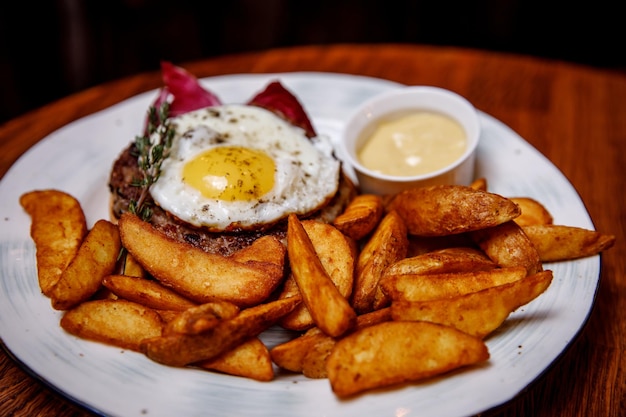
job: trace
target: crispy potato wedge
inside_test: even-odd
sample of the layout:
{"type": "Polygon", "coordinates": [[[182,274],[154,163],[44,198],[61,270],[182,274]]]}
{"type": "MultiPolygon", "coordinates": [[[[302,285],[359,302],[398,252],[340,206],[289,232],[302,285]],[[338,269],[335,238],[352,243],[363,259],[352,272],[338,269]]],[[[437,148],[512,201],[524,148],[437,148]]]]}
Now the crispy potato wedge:
{"type": "Polygon", "coordinates": [[[380,283],[382,290],[388,295],[391,300],[424,301],[442,298],[448,298],[479,291],[488,288],[520,280],[526,276],[528,271],[523,267],[510,267],[508,268],[494,268],[487,270],[468,271],[434,274],[414,274],[392,275],[386,276],[380,283]]]}
{"type": "Polygon", "coordinates": [[[336,339],[325,335],[325,337],[320,337],[309,349],[304,356],[302,363],[302,373],[305,377],[316,379],[327,378],[327,372],[326,365],[327,359],[335,345],[337,341],[336,339]]]}
{"type": "Polygon", "coordinates": [[[472,237],[475,241],[487,255],[491,259],[497,264],[502,267],[523,266],[527,269],[529,276],[542,270],[543,266],[536,248],[523,230],[518,224],[511,220],[503,224],[485,229],[472,232],[472,237]]]}
{"type": "Polygon", "coordinates": [[[143,268],[135,259],[130,253],[126,252],[124,256],[122,272],[123,275],[128,276],[142,278],[146,278],[147,274],[143,268]]]}
{"type": "MultiPolygon", "coordinates": [[[[353,287],[356,256],[356,247],[354,241],[343,234],[332,225],[311,220],[302,220],[301,224],[309,237],[324,269],[343,297],[349,299],[353,287]]],[[[314,321],[305,304],[301,304],[296,310],[282,319],[280,323],[284,328],[297,331],[305,330],[314,326],[314,321]]],[[[293,276],[291,274],[287,279],[279,298],[286,298],[300,293],[293,276]]]]}
{"type": "Polygon", "coordinates": [[[540,260],[544,262],[549,262],[569,260],[581,258],[596,255],[612,247],[615,242],[615,236],[587,229],[562,225],[537,224],[522,227],[524,232],[538,252],[540,260]]]}
{"type": "Polygon", "coordinates": [[[542,203],[532,198],[526,197],[511,197],[509,199],[518,205],[521,210],[521,215],[514,219],[514,220],[518,225],[523,226],[538,224],[553,224],[553,218],[551,214],[542,203]]]}
{"type": "Polygon", "coordinates": [[[487,189],[488,183],[486,178],[482,177],[474,180],[469,186],[474,189],[483,191],[487,191],[487,189]]]}
{"type": "Polygon", "coordinates": [[[176,366],[184,366],[202,361],[209,361],[214,359],[253,337],[257,336],[295,308],[302,300],[300,296],[287,299],[273,301],[248,308],[243,310],[233,318],[221,320],[217,325],[199,334],[172,334],[159,336],[143,340],[140,346],[141,352],[154,361],[165,365],[176,366]]]}
{"type": "Polygon", "coordinates": [[[443,249],[415,256],[402,259],[389,266],[385,271],[382,279],[388,276],[415,274],[435,274],[474,271],[479,271],[490,270],[498,266],[482,252],[472,248],[466,247],[460,248],[455,248],[443,249]]]}
{"type": "Polygon", "coordinates": [[[391,305],[391,312],[393,320],[414,321],[428,321],[454,327],[470,335],[480,338],[484,338],[498,328],[513,311],[535,299],[548,288],[552,280],[552,271],[546,270],[511,283],[489,288],[476,292],[449,298],[413,302],[400,300],[393,301],[391,305]]]}
{"type": "Polygon", "coordinates": [[[49,297],[52,289],[65,269],[75,256],[88,230],[84,213],[78,200],[67,193],[57,190],[36,190],[20,195],[20,204],[31,218],[30,234],[35,244],[38,278],[39,286],[43,294],[49,297]]]}
{"type": "Polygon", "coordinates": [[[367,390],[420,380],[444,373],[461,367],[483,362],[489,359],[488,349],[481,339],[468,335],[451,327],[425,322],[387,322],[367,327],[347,336],[336,343],[326,361],[327,373],[333,392],[339,397],[348,397],[367,390]]]}
{"type": "Polygon", "coordinates": [[[188,334],[198,334],[206,331],[214,327],[225,319],[230,319],[239,314],[240,310],[236,305],[226,301],[213,301],[201,305],[190,307],[176,315],[175,317],[167,321],[163,331],[163,335],[188,334]]]}
{"type": "Polygon", "coordinates": [[[109,275],[102,278],[102,284],[118,297],[141,304],[154,309],[163,310],[173,310],[182,311],[197,304],[156,281],[134,276],[118,275],[109,275]]]}
{"type": "Polygon", "coordinates": [[[284,272],[286,249],[285,245],[275,236],[271,235],[267,235],[261,237],[248,246],[232,254],[230,258],[237,262],[242,263],[263,271],[274,279],[283,280],[284,272]]]}
{"type": "Polygon", "coordinates": [[[356,314],[345,297],[340,292],[329,276],[316,252],[311,240],[299,219],[294,215],[289,215],[288,220],[287,243],[289,261],[294,279],[300,291],[303,301],[311,315],[315,324],[327,334],[333,337],[338,337],[353,327],[356,321],[356,314]]]}
{"type": "Polygon", "coordinates": [[[83,241],[76,255],[61,275],[59,279],[50,292],[52,307],[58,310],[67,310],[92,297],[102,286],[103,277],[113,274],[121,248],[121,244],[118,227],[107,220],[99,220],[94,225],[83,241]]]}
{"type": "Polygon", "coordinates": [[[274,363],[281,368],[288,370],[292,372],[301,373],[303,365],[304,358],[308,352],[315,344],[319,340],[329,337],[318,328],[313,327],[300,336],[285,342],[277,345],[270,349],[270,355],[274,363]]]}
{"type": "Polygon", "coordinates": [[[348,205],[343,213],[336,217],[332,224],[346,235],[355,240],[360,240],[372,232],[381,220],[384,213],[384,207],[382,197],[372,194],[362,194],[356,196],[348,205]]]}
{"type": "Polygon", "coordinates": [[[61,327],[69,333],[82,338],[136,351],[140,350],[139,346],[142,340],[161,335],[163,323],[159,315],[153,310],[145,306],[127,300],[95,300],[84,302],[65,312],[60,321],[61,327]]]}
{"type": "Polygon", "coordinates": [[[386,214],[358,256],[356,270],[354,289],[352,300],[352,304],[358,313],[363,314],[386,306],[389,301],[379,287],[379,282],[384,272],[388,267],[406,256],[408,246],[407,231],[404,221],[394,210],[386,214]]]}
{"type": "Polygon", "coordinates": [[[253,263],[247,262],[239,262],[230,258],[208,253],[173,240],[158,231],[146,222],[131,214],[125,214],[118,220],[123,245],[149,273],[165,285],[197,303],[203,303],[218,299],[229,301],[241,307],[251,306],[263,302],[276,289],[283,279],[283,272],[273,274],[253,263]]]}
{"type": "Polygon", "coordinates": [[[201,362],[195,365],[205,369],[214,370],[231,375],[244,377],[264,382],[273,380],[274,376],[274,372],[270,355],[268,349],[259,338],[255,337],[246,341],[215,359],[201,362]]]}
{"type": "Polygon", "coordinates": [[[497,194],[459,185],[437,185],[428,187],[414,188],[399,193],[388,203],[387,210],[396,210],[406,224],[410,234],[421,236],[442,236],[478,230],[498,225],[518,217],[521,213],[519,206],[510,200],[497,194]]]}

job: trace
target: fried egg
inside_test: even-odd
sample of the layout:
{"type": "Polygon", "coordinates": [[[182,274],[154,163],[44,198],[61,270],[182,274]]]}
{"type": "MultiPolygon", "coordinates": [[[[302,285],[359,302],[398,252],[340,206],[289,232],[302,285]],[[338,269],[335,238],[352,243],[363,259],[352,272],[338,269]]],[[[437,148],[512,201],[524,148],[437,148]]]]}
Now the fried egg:
{"type": "Polygon", "coordinates": [[[308,139],[303,130],[261,107],[231,104],[206,108],[187,113],[171,119],[175,134],[169,156],[163,161],[159,180],[151,186],[150,192],[156,204],[179,219],[192,225],[215,231],[260,229],[271,225],[293,213],[300,215],[312,213],[326,204],[337,192],[341,163],[333,156],[333,148],[328,137],[319,135],[308,139]]]}

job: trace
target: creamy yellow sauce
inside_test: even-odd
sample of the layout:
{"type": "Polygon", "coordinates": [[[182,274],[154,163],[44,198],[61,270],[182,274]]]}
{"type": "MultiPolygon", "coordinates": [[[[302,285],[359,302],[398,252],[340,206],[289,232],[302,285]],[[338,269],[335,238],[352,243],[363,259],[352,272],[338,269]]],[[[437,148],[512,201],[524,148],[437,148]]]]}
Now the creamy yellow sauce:
{"type": "Polygon", "coordinates": [[[465,132],[460,124],[448,116],[432,112],[418,111],[378,122],[370,133],[358,155],[361,164],[370,169],[384,174],[396,176],[412,176],[426,174],[443,168],[453,163],[460,158],[467,148],[467,140],[465,132]]]}

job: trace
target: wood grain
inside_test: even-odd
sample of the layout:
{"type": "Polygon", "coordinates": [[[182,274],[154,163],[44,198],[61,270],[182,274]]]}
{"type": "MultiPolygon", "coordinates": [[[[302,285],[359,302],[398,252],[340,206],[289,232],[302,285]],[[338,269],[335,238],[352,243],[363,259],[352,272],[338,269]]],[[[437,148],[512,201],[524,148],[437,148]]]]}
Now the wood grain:
{"type": "MultiPolygon", "coordinates": [[[[547,417],[626,416],[626,252],[624,248],[626,223],[626,74],[535,58],[464,49],[408,45],[333,45],[299,47],[228,56],[181,64],[199,77],[227,74],[303,71],[322,71],[364,75],[388,79],[407,84],[435,85],[453,90],[465,96],[479,108],[510,126],[554,163],[576,188],[585,203],[597,229],[616,234],[617,245],[602,256],[602,269],[596,304],[587,324],[575,342],[549,370],[516,398],[499,408],[485,412],[483,416],[526,416],[547,417]]],[[[148,73],[102,85],[68,97],[0,125],[0,175],[4,174],[21,154],[49,133],[74,120],[160,85],[160,74],[148,73]]],[[[90,416],[89,411],[69,401],[26,373],[4,351],[0,353],[0,416],[90,416]]]]}

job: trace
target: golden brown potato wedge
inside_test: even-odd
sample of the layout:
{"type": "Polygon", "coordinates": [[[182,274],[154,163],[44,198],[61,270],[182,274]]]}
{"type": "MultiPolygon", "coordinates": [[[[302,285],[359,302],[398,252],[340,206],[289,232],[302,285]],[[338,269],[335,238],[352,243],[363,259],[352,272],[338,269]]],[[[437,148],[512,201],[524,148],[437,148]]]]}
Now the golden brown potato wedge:
{"type": "Polygon", "coordinates": [[[454,327],[470,335],[480,338],[484,338],[500,326],[512,312],[541,295],[549,286],[552,280],[552,271],[547,270],[525,277],[517,281],[471,293],[450,298],[411,302],[399,300],[392,302],[391,311],[394,320],[415,321],[428,321],[454,327]]]}
{"type": "Polygon", "coordinates": [[[511,220],[505,223],[485,229],[472,232],[472,237],[475,241],[487,255],[488,257],[501,267],[524,266],[527,270],[529,275],[542,271],[543,267],[537,250],[526,234],[518,224],[511,220]]]}
{"type": "Polygon", "coordinates": [[[345,297],[339,291],[329,276],[316,252],[314,247],[301,222],[295,215],[289,215],[288,220],[287,243],[289,261],[294,279],[300,291],[303,301],[311,315],[315,324],[327,334],[333,337],[337,337],[343,334],[354,326],[356,321],[356,314],[345,297]]]}
{"type": "Polygon", "coordinates": [[[517,217],[521,212],[519,206],[508,199],[497,194],[464,186],[454,185],[437,185],[428,187],[414,188],[398,193],[387,206],[387,210],[396,210],[406,224],[410,234],[422,236],[442,236],[482,229],[504,223],[517,217]]]}
{"type": "MultiPolygon", "coordinates": [[[[356,247],[354,241],[343,234],[332,225],[311,220],[303,220],[301,223],[312,243],[316,253],[329,277],[344,298],[349,299],[353,288],[356,251],[356,247]]],[[[280,324],[287,329],[298,331],[305,330],[314,326],[314,321],[305,304],[302,304],[294,311],[281,320],[280,324]]],[[[300,293],[293,276],[291,274],[287,279],[279,298],[286,298],[300,293]]]]}
{"type": "Polygon", "coordinates": [[[62,317],[60,323],[61,327],[68,332],[79,337],[131,350],[138,351],[142,340],[158,336],[161,334],[163,323],[160,317],[154,310],[139,304],[124,300],[95,300],[84,302],[65,312],[62,317]]]}
{"type": "Polygon", "coordinates": [[[239,314],[240,310],[236,305],[229,302],[216,300],[217,301],[210,302],[196,306],[190,307],[176,315],[175,317],[167,321],[163,331],[163,335],[188,334],[198,334],[206,331],[214,327],[223,320],[232,318],[239,314]]]}
{"type": "Polygon", "coordinates": [[[483,191],[487,191],[487,189],[488,183],[486,178],[482,177],[474,180],[469,186],[474,189],[483,191]]]}
{"type": "Polygon", "coordinates": [[[123,266],[121,270],[123,275],[134,277],[142,278],[146,278],[146,273],[142,266],[140,265],[130,253],[126,252],[124,255],[123,266]]]}
{"type": "Polygon", "coordinates": [[[270,350],[270,354],[273,362],[278,366],[284,369],[294,372],[301,373],[303,364],[304,358],[307,353],[318,340],[329,337],[318,328],[315,327],[310,329],[302,335],[290,340],[277,345],[270,350]]]}
{"type": "Polygon", "coordinates": [[[195,365],[205,369],[214,370],[231,375],[239,376],[248,378],[263,382],[270,381],[274,378],[274,372],[270,355],[268,349],[259,338],[254,337],[233,348],[233,349],[210,361],[204,361],[195,365]]]}
{"type": "Polygon", "coordinates": [[[498,266],[482,252],[472,248],[466,247],[456,248],[443,249],[399,260],[386,269],[383,275],[383,279],[388,276],[414,274],[433,274],[490,270],[498,266]]]}
{"type": "Polygon", "coordinates": [[[327,377],[327,371],[326,367],[327,359],[335,345],[337,341],[336,339],[325,335],[325,337],[320,337],[309,349],[304,356],[302,363],[302,374],[309,378],[319,379],[327,377]]]}
{"type": "Polygon", "coordinates": [[[232,254],[230,258],[237,262],[242,263],[263,271],[274,279],[282,279],[284,272],[286,249],[285,245],[275,236],[271,235],[267,235],[261,237],[248,246],[232,254]]]}
{"type": "Polygon", "coordinates": [[[118,227],[107,220],[98,220],[84,239],[76,255],[67,267],[51,290],[50,295],[52,307],[58,310],[67,310],[92,297],[102,286],[103,277],[113,274],[121,248],[121,244],[118,227]]]}
{"type": "Polygon", "coordinates": [[[404,221],[394,210],[386,214],[358,256],[357,263],[352,303],[356,311],[361,314],[369,312],[386,306],[389,301],[379,287],[379,282],[384,272],[388,267],[406,256],[408,246],[407,231],[404,221]]]}
{"type": "Polygon", "coordinates": [[[417,274],[391,275],[381,281],[381,287],[391,300],[424,301],[442,298],[448,298],[479,291],[488,288],[520,280],[525,277],[527,273],[525,267],[510,267],[508,268],[495,268],[484,271],[470,271],[421,275],[417,274]]]}
{"type": "Polygon", "coordinates": [[[239,262],[231,258],[205,252],[201,250],[173,240],[158,231],[146,222],[131,214],[125,214],[118,220],[123,245],[151,275],[167,286],[186,297],[198,303],[203,303],[218,299],[229,301],[241,307],[251,306],[264,301],[278,286],[283,278],[282,268],[279,274],[268,273],[267,268],[260,268],[249,262],[239,262]]]}
{"type": "Polygon", "coordinates": [[[255,337],[275,323],[282,317],[292,311],[302,301],[300,297],[293,297],[288,299],[278,300],[254,306],[243,310],[235,317],[222,320],[215,326],[199,334],[172,334],[155,337],[143,340],[140,346],[141,351],[148,357],[156,362],[172,366],[183,366],[203,361],[210,361],[239,345],[248,339],[255,337]]]}
{"type": "Polygon", "coordinates": [[[332,389],[338,397],[348,397],[367,390],[420,380],[444,373],[461,367],[483,362],[489,359],[488,349],[482,340],[466,334],[451,327],[425,322],[387,322],[367,327],[347,336],[336,343],[326,361],[327,373],[332,389]]]}
{"type": "Polygon", "coordinates": [[[546,262],[569,260],[596,255],[612,247],[615,241],[615,236],[587,229],[562,225],[556,225],[538,224],[526,226],[522,228],[538,252],[541,261],[546,262]]]}
{"type": "Polygon", "coordinates": [[[174,291],[164,286],[157,281],[133,276],[119,275],[111,275],[103,277],[102,284],[118,297],[141,304],[154,309],[163,310],[173,310],[182,311],[197,304],[174,291]]]}
{"type": "Polygon", "coordinates": [[[344,212],[337,217],[333,222],[334,226],[347,236],[355,240],[358,240],[370,234],[376,227],[383,216],[384,208],[382,197],[371,194],[362,194],[357,196],[349,203],[344,212]]]}
{"type": "Polygon", "coordinates": [[[514,220],[518,225],[523,226],[538,224],[553,224],[553,218],[551,214],[542,203],[532,198],[526,197],[511,197],[510,200],[517,204],[521,210],[521,215],[514,219],[514,220]]]}
{"type": "Polygon", "coordinates": [[[84,213],[78,200],[67,193],[57,190],[36,190],[20,195],[20,204],[31,218],[30,233],[35,245],[38,277],[39,286],[43,294],[49,297],[52,288],[56,283],[67,266],[75,256],[88,230],[84,213]]]}

